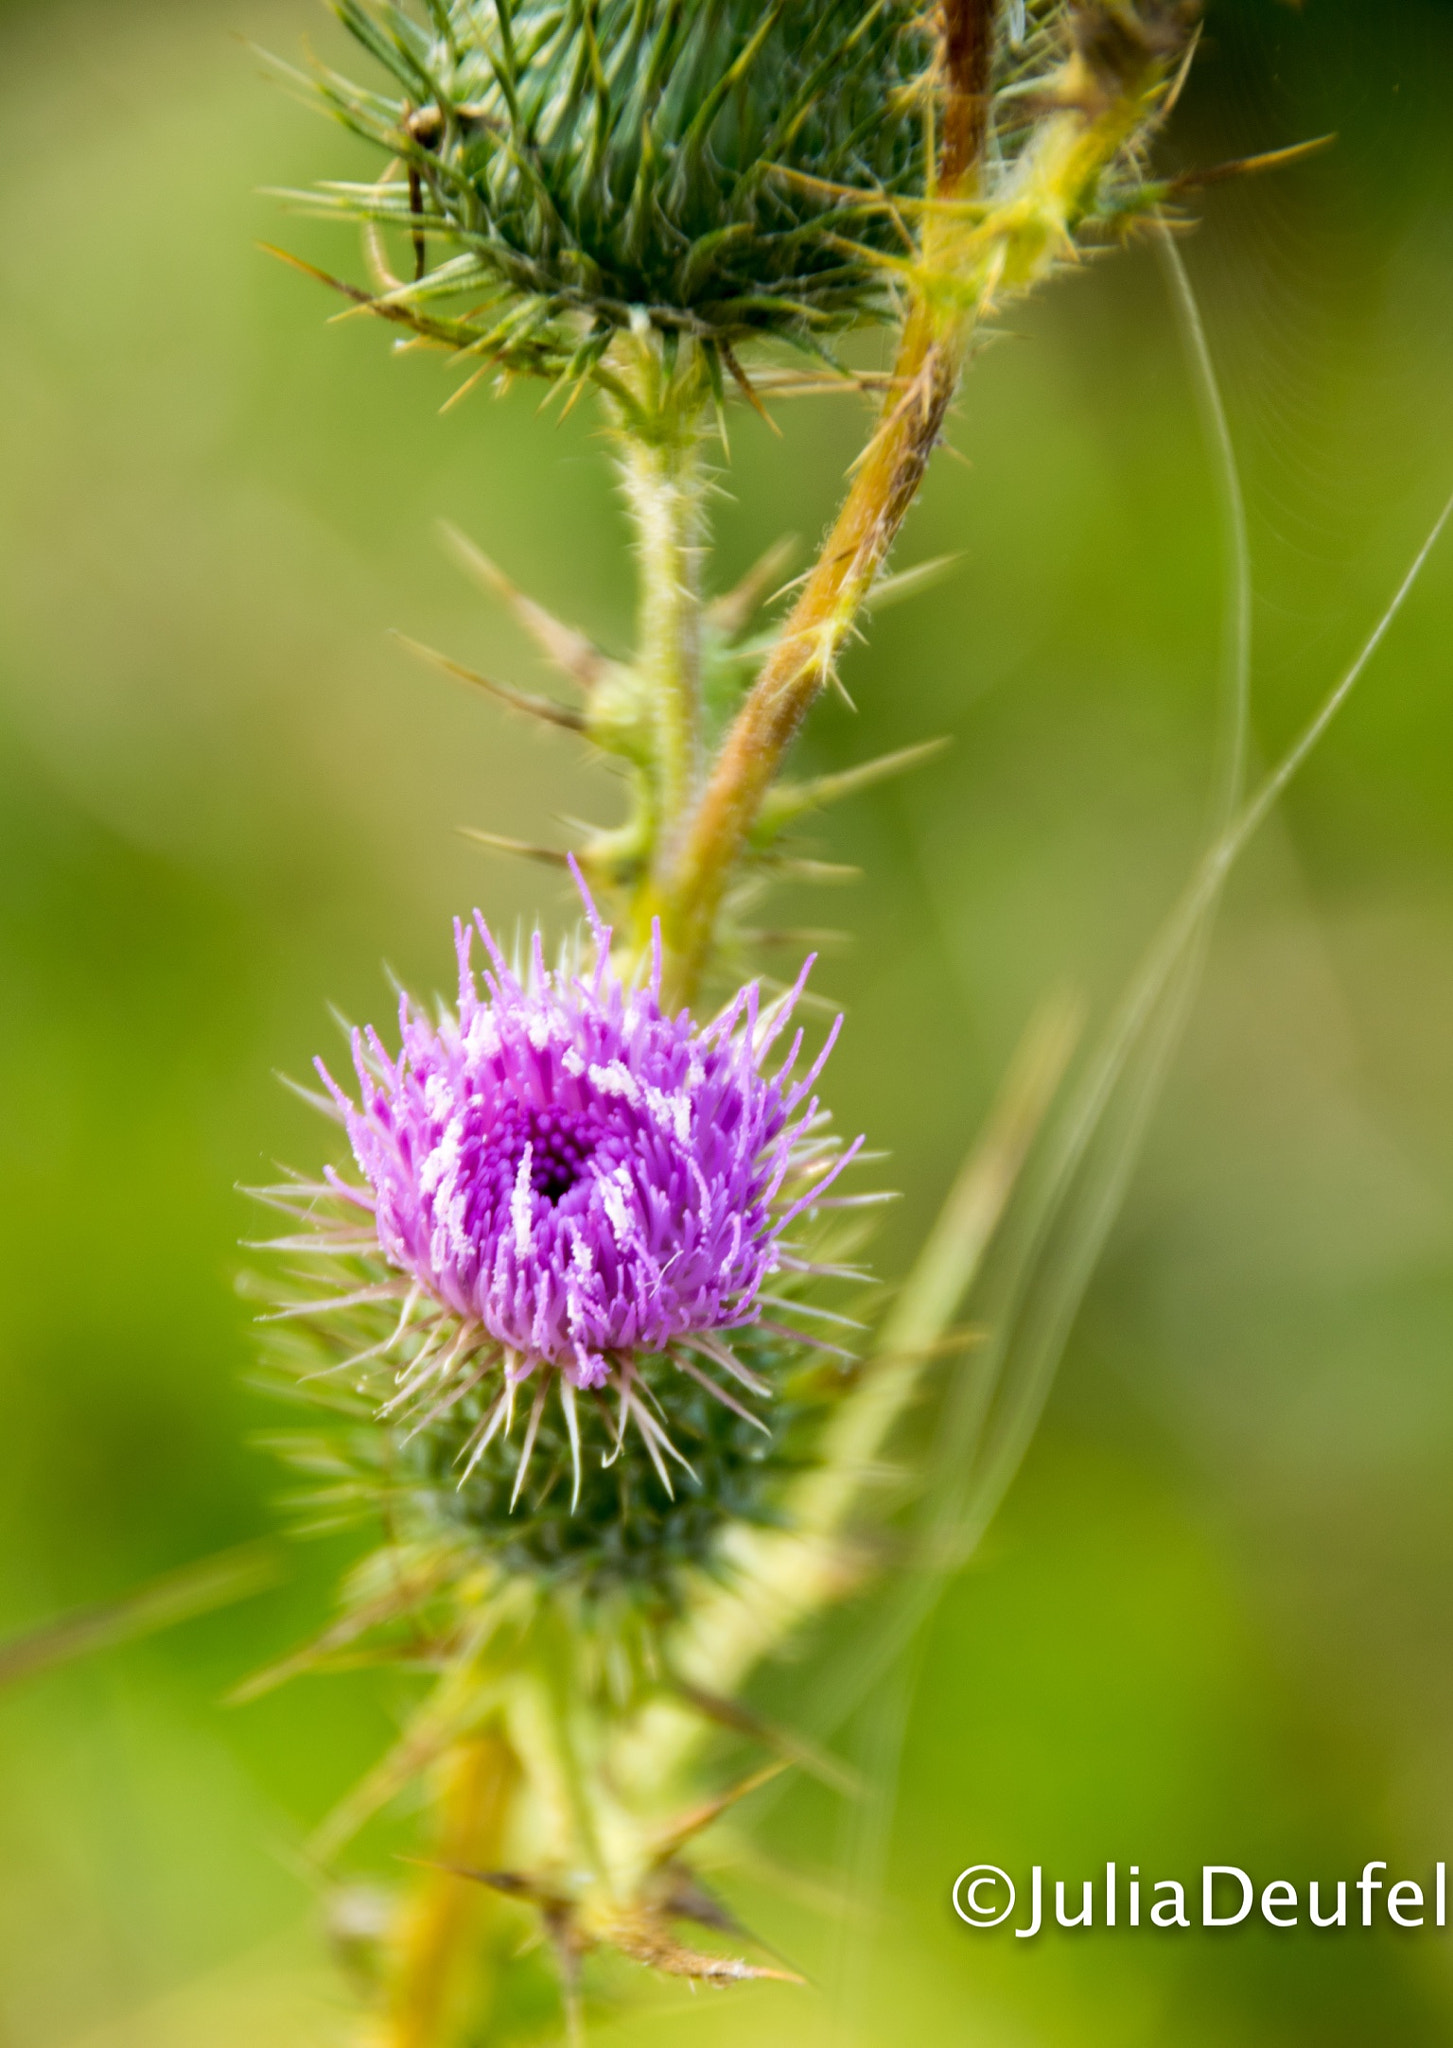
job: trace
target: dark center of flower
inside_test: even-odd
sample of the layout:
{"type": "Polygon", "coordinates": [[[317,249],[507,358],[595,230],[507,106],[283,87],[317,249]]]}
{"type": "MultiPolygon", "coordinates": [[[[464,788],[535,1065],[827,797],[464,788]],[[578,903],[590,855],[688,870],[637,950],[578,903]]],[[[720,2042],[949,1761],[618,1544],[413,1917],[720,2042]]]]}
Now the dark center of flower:
{"type": "Polygon", "coordinates": [[[594,1112],[547,1104],[509,1110],[496,1127],[492,1147],[505,1169],[511,1184],[527,1143],[531,1148],[530,1180],[533,1191],[555,1205],[577,1184],[605,1134],[600,1118],[594,1112]]]}

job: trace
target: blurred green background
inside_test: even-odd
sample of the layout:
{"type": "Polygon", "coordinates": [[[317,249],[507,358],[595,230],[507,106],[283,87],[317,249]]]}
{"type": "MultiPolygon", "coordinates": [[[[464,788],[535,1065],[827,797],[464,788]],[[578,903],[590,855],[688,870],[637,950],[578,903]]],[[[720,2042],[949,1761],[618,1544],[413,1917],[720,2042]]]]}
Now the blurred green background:
{"type": "MultiPolygon", "coordinates": [[[[610,814],[612,789],[573,755],[406,660],[389,626],[530,682],[529,652],[443,561],[433,521],[455,519],[535,591],[612,642],[627,631],[631,580],[606,455],[588,417],[539,422],[531,392],[438,417],[449,385],[435,359],[389,361],[386,338],[255,249],[266,237],[350,267],[355,253],[259,194],[349,166],[350,145],[267,84],[234,30],[288,54],[335,31],[303,0],[141,0],[128,7],[10,1],[0,36],[0,1635],[275,1526],[278,1473],[248,1437],[271,1418],[245,1387],[254,1335],[233,1283],[252,1218],[234,1186],[320,1157],[327,1135],[274,1081],[335,1043],[327,1002],[359,1017],[392,1008],[383,964],[425,990],[449,981],[448,917],[478,901],[497,924],[568,909],[551,879],[487,860],[454,833],[463,822],[533,837],[546,813],[610,814]]],[[[1189,1037],[1034,1451],[981,1556],[951,1589],[923,1652],[880,1915],[842,1940],[811,1889],[737,1888],[821,1988],[662,2002],[602,2030],[608,2042],[1357,2045],[1453,2040],[1453,1934],[972,1936],[952,1920],[947,1888],[970,1860],[1086,1875],[1110,1857],[1185,1876],[1207,1859],[1326,1881],[1382,1856],[1412,1873],[1453,1851],[1453,550],[1443,548],[1356,699],[1237,878],[1189,1037]],[[832,1992],[844,1945],[858,1957],[848,2012],[832,1992]]],[[[824,765],[950,732],[948,756],[833,819],[821,848],[867,869],[859,888],[786,910],[858,932],[820,976],[850,1015],[832,1086],[840,1121],[890,1148],[903,1202],[878,1246],[881,1269],[901,1273],[1037,999],[1068,980],[1103,1013],[1193,856],[1206,807],[1220,593],[1215,498],[1158,269],[1143,249],[1064,280],[974,367],[953,436],[899,558],[964,551],[954,579],[878,623],[809,741],[824,765]]],[[[1201,164],[1336,129],[1336,149],[1279,179],[1214,190],[1188,248],[1245,466],[1257,564],[1257,743],[1269,760],[1356,648],[1453,483],[1453,165],[1447,141],[1453,10],[1432,0],[1218,0],[1168,154],[1201,164]]],[[[341,2039],[347,2009],[323,1955],[299,1844],[386,1737],[399,1703],[373,1682],[308,1681],[242,1709],[222,1694],[319,1619],[344,1550],[299,1551],[285,1586],[239,1609],[0,1693],[0,2043],[5,2048],[209,2048],[341,2039]]],[[[723,580],[783,528],[818,532],[863,423],[853,400],[787,412],[785,445],[745,421],[719,509],[723,580]]],[[[764,1821],[764,1852],[830,1876],[842,1824],[812,1789],[793,1790],[764,1821]]]]}

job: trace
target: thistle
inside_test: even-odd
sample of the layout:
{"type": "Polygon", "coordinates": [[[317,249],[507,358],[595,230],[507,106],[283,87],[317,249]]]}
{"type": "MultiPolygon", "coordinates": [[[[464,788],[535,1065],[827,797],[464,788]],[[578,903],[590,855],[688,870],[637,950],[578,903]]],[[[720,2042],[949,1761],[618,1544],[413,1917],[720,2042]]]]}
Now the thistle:
{"type": "Polygon", "coordinates": [[[432,1837],[424,1879],[398,1901],[379,1938],[372,2037],[402,2047],[512,2038],[526,1965],[509,1961],[523,1914],[547,1937],[577,2026],[585,1957],[607,1947],[659,1971],[714,1981],[773,1974],[692,1865],[694,1839],[763,1774],[712,1787],[710,1762],[722,1729],[797,1761],[811,1748],[763,1724],[742,1696],[756,1666],[864,1577],[861,1524],[882,1512],[880,1453],[937,1362],[963,1350],[954,1321],[1067,1051],[1058,1026],[1034,1048],[909,1283],[873,1329],[850,1318],[865,1197],[836,1189],[858,1148],[836,1140],[814,1093],[837,1028],[807,1064],[793,1016],[808,970],[775,991],[748,974],[751,903],[794,858],[789,834],[801,817],[925,756],[925,747],[816,782],[783,776],[790,747],[865,605],[892,592],[885,565],[938,441],[971,347],[1000,307],[1175,198],[1144,166],[1192,49],[1193,10],[1179,0],[942,0],[942,6],[592,0],[563,8],[505,0],[339,1],[338,16],[376,65],[366,87],[319,69],[309,90],[381,153],[376,182],[326,186],[303,203],[362,227],[367,284],[327,277],[359,309],[448,354],[466,389],[527,374],[603,406],[636,528],[640,597],[636,647],[617,656],[543,610],[462,539],[464,565],[520,618],[576,694],[572,702],[474,677],[516,708],[576,732],[626,768],[628,817],[564,850],[520,849],[577,868],[591,940],[507,961],[481,918],[457,931],[458,1000],[432,1020],[405,1000],[396,1051],[373,1031],[355,1036],[351,1085],[322,1074],[352,1160],[265,1193],[303,1226],[278,1244],[310,1267],[272,1326],[295,1396],[331,1408],[335,1424],[285,1447],[317,1479],[307,1509],[318,1520],[382,1516],[383,1544],[354,1571],[337,1622],[289,1670],[371,1651],[433,1674],[397,1750],[325,1826],[317,1848],[329,1865],[369,1814],[422,1784],[432,1837]],[[826,388],[865,393],[877,411],[839,514],[784,619],[755,627],[781,562],[773,555],[734,590],[708,597],[707,447],[725,457],[728,407],[826,388]],[[838,351],[838,336],[870,323],[894,332],[893,368],[866,374],[838,351]]]}
{"type": "MultiPolygon", "coordinates": [[[[490,1395],[461,1449],[463,1486],[512,1415],[519,1390],[531,1388],[530,1415],[510,1504],[521,1494],[547,1398],[557,1392],[572,1452],[572,1506],[582,1486],[577,1395],[609,1391],[618,1404],[617,1455],[629,1420],[639,1432],[663,1487],[673,1491],[664,1457],[691,1471],[652,1409],[664,1405],[644,1380],[644,1360],[673,1367],[742,1419],[771,1434],[712,1371],[757,1399],[771,1392],[732,1352],[729,1334],[800,1305],[763,1293],[781,1267],[813,1270],[783,1235],[808,1210],[817,1211],[862,1142],[840,1150],[811,1091],[837,1030],[800,1080],[789,1079],[803,1044],[800,1029],[776,1074],[762,1066],[788,1024],[804,979],[763,1012],[754,983],[703,1030],[659,1011],[659,968],[645,989],[625,990],[610,968],[610,931],[596,923],[592,971],[550,973],[536,934],[525,980],[516,977],[480,917],[476,927],[493,965],[481,1003],[471,961],[472,929],[458,927],[459,1004],[434,1026],[401,1003],[402,1054],[393,1060],[374,1031],[353,1035],[359,1106],[319,1067],[347,1131],[364,1188],[331,1174],[328,1186],[346,1212],[336,1234],[346,1248],[357,1242],[346,1211],[368,1211],[402,1308],[385,1356],[410,1355],[379,1415],[412,1418],[414,1431],[437,1426],[481,1387],[490,1395]]],[[[801,1343],[799,1332],[768,1319],[765,1327],[801,1343]]]]}

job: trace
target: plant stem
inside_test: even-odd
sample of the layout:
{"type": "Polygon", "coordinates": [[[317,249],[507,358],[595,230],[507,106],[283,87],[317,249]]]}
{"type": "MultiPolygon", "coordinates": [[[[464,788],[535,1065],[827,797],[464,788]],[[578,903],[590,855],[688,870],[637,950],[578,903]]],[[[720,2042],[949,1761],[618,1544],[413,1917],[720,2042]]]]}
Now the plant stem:
{"type": "MultiPolygon", "coordinates": [[[[711,945],[721,897],[766,794],[814,699],[832,676],[833,664],[916,496],[958,385],[971,324],[963,303],[914,290],[898,349],[893,382],[877,430],[859,461],[847,498],[780,637],[727,738],[660,901],[669,994],[683,1000],[693,995],[711,945]]],[[[942,207],[977,192],[986,134],[996,0],[943,0],[939,63],[943,89],[943,118],[932,197],[942,207]]],[[[949,268],[962,231],[951,215],[934,209],[925,218],[924,269],[949,268]]]]}
{"type": "Polygon", "coordinates": [[[709,957],[721,902],[772,783],[814,700],[832,677],[837,656],[915,499],[953,399],[974,329],[992,307],[1024,294],[1074,253],[1074,231],[1106,168],[1158,114],[1167,76],[1185,46],[1180,17],[1121,26],[1114,37],[1096,39],[1076,17],[1063,64],[1045,91],[1061,111],[1049,114],[992,202],[981,193],[993,0],[950,0],[944,9],[940,60],[945,87],[938,176],[923,209],[917,255],[901,265],[909,303],[889,396],[817,563],[725,741],[678,848],[655,884],[654,908],[662,920],[667,1001],[690,1000],[709,957]]]}
{"type": "Polygon", "coordinates": [[[637,539],[640,583],[636,668],[646,690],[651,715],[652,879],[673,856],[683,823],[698,793],[701,775],[701,571],[706,537],[696,407],[683,407],[680,416],[663,418],[658,435],[625,434],[622,467],[637,539]]]}
{"type": "Polygon", "coordinates": [[[900,347],[893,391],[830,535],[758,680],[730,731],[659,899],[670,999],[690,999],[705,962],[723,892],[763,800],[813,701],[830,678],[835,658],[919,488],[958,382],[966,335],[965,322],[919,303],[911,311],[900,347]]]}
{"type": "Polygon", "coordinates": [[[489,1997],[486,1925],[497,1903],[486,1887],[461,1880],[457,1869],[488,1869],[498,1865],[504,1829],[518,1777],[516,1758],[501,1736],[492,1732],[461,1744],[445,1759],[434,1809],[438,1819],[433,1856],[441,1867],[423,1872],[404,1909],[397,1941],[382,2048],[448,2048],[482,2017],[489,1997]]]}

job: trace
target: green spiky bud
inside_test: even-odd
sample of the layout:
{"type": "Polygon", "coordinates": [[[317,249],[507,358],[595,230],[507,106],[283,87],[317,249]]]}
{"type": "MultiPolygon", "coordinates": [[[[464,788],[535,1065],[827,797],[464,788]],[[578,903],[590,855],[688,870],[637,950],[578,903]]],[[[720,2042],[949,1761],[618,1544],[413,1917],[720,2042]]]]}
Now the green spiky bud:
{"type": "Polygon", "coordinates": [[[884,273],[871,256],[895,245],[881,197],[922,189],[924,76],[933,44],[911,0],[816,0],[810,5],[752,0],[622,0],[429,0],[422,19],[392,0],[336,0],[340,20],[389,75],[386,91],[366,90],[325,72],[318,84],[330,108],[394,162],[381,185],[328,188],[339,210],[399,229],[414,240],[420,276],[398,293],[399,305],[508,367],[556,374],[589,366],[623,329],[696,339],[715,361],[745,339],[769,334],[804,344],[886,309],[884,273]]]}

